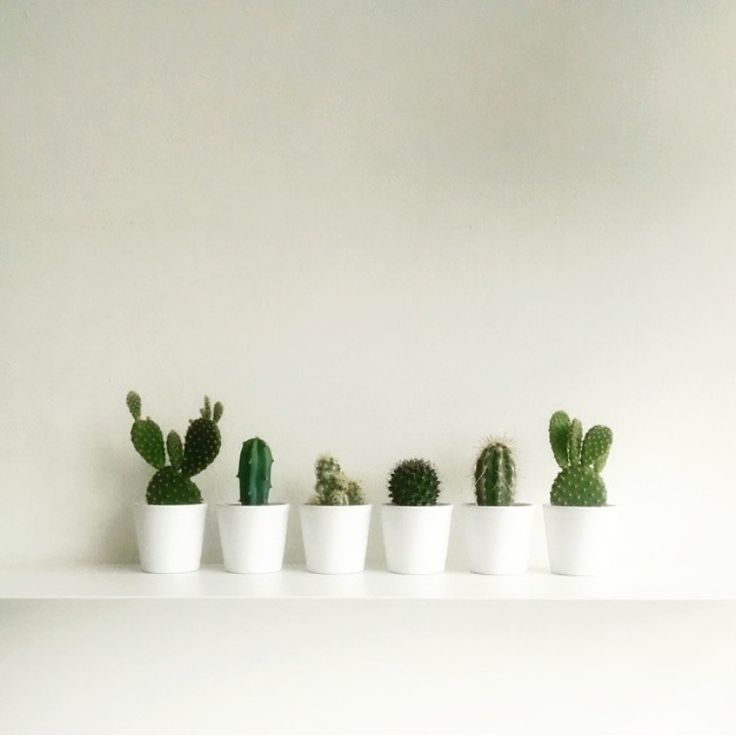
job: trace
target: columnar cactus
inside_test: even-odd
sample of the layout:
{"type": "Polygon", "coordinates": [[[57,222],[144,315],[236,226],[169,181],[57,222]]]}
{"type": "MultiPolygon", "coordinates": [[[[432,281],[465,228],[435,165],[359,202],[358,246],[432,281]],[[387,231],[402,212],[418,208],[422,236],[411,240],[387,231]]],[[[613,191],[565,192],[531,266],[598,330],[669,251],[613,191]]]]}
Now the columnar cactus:
{"type": "Polygon", "coordinates": [[[142,403],[139,395],[131,390],[126,397],[127,406],[134,420],[131,430],[131,439],[135,448],[144,460],[157,469],[148,486],[146,496],[147,503],[157,505],[193,504],[202,502],[201,492],[191,478],[209,465],[216,457],[222,444],[217,423],[223,412],[223,405],[218,401],[212,409],[206,396],[200,418],[191,421],[183,445],[180,436],[172,430],[164,442],[162,430],[150,417],[141,418],[142,403]],[[166,465],[166,454],[168,450],[170,465],[166,465]]]}
{"type": "Polygon", "coordinates": [[[336,459],[330,455],[326,454],[319,456],[315,464],[315,473],[316,477],[315,492],[309,503],[313,505],[360,505],[366,503],[360,484],[345,475],[336,459]]]}
{"type": "Polygon", "coordinates": [[[508,506],[514,504],[516,477],[516,469],[512,451],[506,443],[499,441],[492,441],[481,450],[476,462],[474,475],[476,499],[479,506],[508,506]]]}
{"type": "Polygon", "coordinates": [[[392,471],[389,481],[389,495],[393,504],[401,506],[425,506],[436,505],[440,490],[440,483],[436,470],[430,462],[420,459],[411,459],[400,462],[392,471]]]}
{"type": "Polygon", "coordinates": [[[591,428],[584,437],[581,423],[576,419],[571,420],[565,412],[559,411],[553,414],[550,421],[549,430],[550,443],[556,460],[561,469],[553,484],[550,497],[552,505],[577,506],[602,506],[606,504],[607,496],[605,484],[599,474],[606,464],[613,438],[612,431],[607,427],[598,425],[591,428]]]}
{"type": "Polygon", "coordinates": [[[240,486],[240,504],[245,505],[261,505],[268,504],[268,498],[271,485],[271,468],[273,461],[272,453],[267,443],[258,437],[254,437],[244,442],[241,449],[238,475],[240,486]]]}

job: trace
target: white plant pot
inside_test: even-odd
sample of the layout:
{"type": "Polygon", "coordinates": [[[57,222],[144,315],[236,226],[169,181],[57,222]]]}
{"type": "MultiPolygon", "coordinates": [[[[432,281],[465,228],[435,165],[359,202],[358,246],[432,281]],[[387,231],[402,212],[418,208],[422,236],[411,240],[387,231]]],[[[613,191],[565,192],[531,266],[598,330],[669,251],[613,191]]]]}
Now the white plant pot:
{"type": "Polygon", "coordinates": [[[596,507],[585,507],[544,505],[544,515],[550,568],[553,573],[565,575],[584,576],[602,574],[609,568],[613,555],[616,536],[617,520],[617,508],[611,505],[596,507]]]}
{"type": "Polygon", "coordinates": [[[453,505],[441,504],[433,506],[401,506],[385,503],[382,507],[382,525],[387,566],[390,572],[405,574],[430,574],[441,573],[445,570],[453,505]]]}
{"type": "Polygon", "coordinates": [[[371,504],[335,506],[304,505],[300,507],[300,512],[307,569],[311,572],[325,574],[337,574],[358,573],[364,569],[371,514],[371,504]]]}
{"type": "Polygon", "coordinates": [[[183,573],[197,570],[200,566],[207,506],[207,503],[179,505],[152,505],[140,503],[134,506],[134,513],[141,568],[147,573],[183,573]]]}
{"type": "Polygon", "coordinates": [[[236,504],[218,504],[217,513],[219,530],[225,570],[232,573],[272,573],[282,569],[288,521],[289,504],[240,505],[236,504]]]}
{"type": "Polygon", "coordinates": [[[466,504],[464,508],[465,524],[465,541],[470,570],[475,573],[495,575],[505,575],[522,574],[527,572],[529,563],[532,527],[535,509],[532,504],[517,504],[509,506],[479,506],[475,504],[466,504]]]}

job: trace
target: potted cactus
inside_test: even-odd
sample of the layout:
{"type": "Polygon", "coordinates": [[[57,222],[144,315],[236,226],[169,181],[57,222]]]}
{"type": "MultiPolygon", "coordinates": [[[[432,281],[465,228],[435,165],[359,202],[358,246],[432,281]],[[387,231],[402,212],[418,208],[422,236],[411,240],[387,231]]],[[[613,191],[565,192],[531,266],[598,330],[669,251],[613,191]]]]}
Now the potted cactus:
{"type": "Polygon", "coordinates": [[[445,568],[451,522],[452,506],[448,504],[436,504],[441,488],[436,470],[430,462],[420,459],[404,460],[394,467],[389,480],[389,496],[392,502],[382,506],[382,524],[387,565],[391,572],[406,574],[429,574],[442,572],[445,568]]]}
{"type": "Polygon", "coordinates": [[[219,504],[217,510],[218,522],[225,569],[233,573],[267,573],[280,571],[283,563],[288,517],[289,505],[285,503],[269,503],[273,457],[268,444],[257,436],[244,442],[241,448],[238,473],[239,483],[239,502],[219,504]]]}
{"type": "Polygon", "coordinates": [[[611,429],[600,425],[592,427],[584,437],[581,422],[576,419],[571,420],[565,412],[557,411],[551,418],[549,428],[550,445],[560,470],[552,486],[549,505],[545,505],[544,512],[549,559],[552,572],[567,575],[593,575],[605,571],[610,561],[613,549],[616,514],[615,507],[607,503],[607,491],[600,473],[606,464],[613,438],[611,429]]]}
{"type": "Polygon", "coordinates": [[[516,466],[511,447],[506,442],[495,440],[489,442],[481,451],[476,461],[474,472],[476,504],[465,504],[466,547],[471,571],[482,574],[522,574],[528,569],[534,507],[530,504],[515,503],[516,485],[516,466]]]}
{"type": "Polygon", "coordinates": [[[134,511],[141,567],[147,573],[179,573],[197,570],[200,565],[206,510],[201,493],[192,478],[211,464],[220,452],[221,438],[217,424],[223,412],[223,405],[217,401],[213,408],[206,396],[200,417],[190,421],[183,445],[180,435],[173,430],[167,435],[165,443],[160,426],[149,417],[143,419],[141,415],[142,403],[139,395],[132,391],[127,394],[126,402],[134,421],[131,430],[131,439],[135,449],[156,471],[147,487],[146,503],[136,504],[134,511]]]}
{"type": "Polygon", "coordinates": [[[316,484],[314,493],[309,502],[301,507],[300,512],[307,569],[311,572],[326,574],[358,573],[364,569],[371,510],[371,506],[365,502],[360,484],[345,475],[336,459],[330,455],[321,455],[315,463],[316,484]]]}

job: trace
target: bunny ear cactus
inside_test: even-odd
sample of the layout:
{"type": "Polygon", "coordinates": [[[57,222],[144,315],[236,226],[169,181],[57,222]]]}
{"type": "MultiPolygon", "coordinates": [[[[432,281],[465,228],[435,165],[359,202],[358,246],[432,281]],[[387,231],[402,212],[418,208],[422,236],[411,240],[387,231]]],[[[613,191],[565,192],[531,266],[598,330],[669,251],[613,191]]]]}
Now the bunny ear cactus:
{"type": "Polygon", "coordinates": [[[515,496],[516,468],[511,448],[506,443],[499,441],[493,441],[483,448],[477,459],[475,467],[475,488],[477,504],[481,506],[506,506],[513,505],[515,496]]]}
{"type": "Polygon", "coordinates": [[[200,411],[201,417],[191,420],[186,433],[181,471],[185,476],[190,477],[200,472],[210,465],[218,455],[221,445],[221,436],[217,423],[222,414],[222,405],[218,402],[215,406],[215,420],[211,408],[209,398],[204,396],[204,406],[200,411]]]}
{"type": "Polygon", "coordinates": [[[411,459],[400,462],[393,470],[389,480],[389,495],[393,504],[401,506],[431,506],[436,505],[440,490],[440,483],[436,470],[430,462],[420,459],[411,459]]]}
{"type": "MultiPolygon", "coordinates": [[[[238,476],[240,483],[240,504],[245,505],[260,505],[267,504],[271,483],[271,468],[273,459],[269,445],[257,436],[244,442],[241,449],[238,476]]],[[[217,405],[215,405],[215,414],[217,414],[217,405]]]]}
{"type": "Polygon", "coordinates": [[[159,426],[149,417],[141,419],[142,402],[139,395],[132,390],[126,397],[126,403],[134,421],[131,430],[131,440],[136,450],[156,471],[148,486],[146,496],[147,503],[155,505],[173,505],[202,503],[201,491],[190,478],[209,465],[218,454],[222,442],[216,422],[222,414],[223,408],[219,402],[215,404],[214,413],[209,408],[209,400],[205,398],[205,407],[201,417],[191,422],[187,433],[184,448],[179,434],[171,430],[164,443],[163,434],[159,426]],[[168,450],[170,465],[165,464],[168,450]]]}
{"type": "Polygon", "coordinates": [[[319,456],[315,464],[315,473],[316,477],[315,492],[309,503],[315,505],[337,506],[342,505],[362,505],[366,503],[360,484],[348,478],[343,472],[337,460],[332,456],[328,454],[319,456]]]}
{"type": "Polygon", "coordinates": [[[584,437],[581,423],[577,419],[571,420],[565,412],[559,411],[551,416],[549,428],[550,443],[556,460],[561,469],[553,484],[550,498],[553,505],[574,506],[602,506],[606,504],[607,496],[605,484],[599,474],[605,466],[613,439],[612,431],[607,427],[598,425],[591,428],[584,437]]]}

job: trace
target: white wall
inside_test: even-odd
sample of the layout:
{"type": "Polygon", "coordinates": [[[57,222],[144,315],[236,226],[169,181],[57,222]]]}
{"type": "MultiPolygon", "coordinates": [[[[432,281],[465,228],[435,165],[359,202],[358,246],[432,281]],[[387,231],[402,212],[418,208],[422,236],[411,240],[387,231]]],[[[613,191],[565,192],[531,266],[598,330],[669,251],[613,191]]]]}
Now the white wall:
{"type": "Polygon", "coordinates": [[[736,638],[733,603],[665,603],[451,602],[355,602],[115,601],[39,601],[0,605],[0,733],[162,733],[565,734],[723,734],[736,732],[733,692],[736,687],[736,638]],[[698,630],[697,638],[682,634],[698,630]]]}
{"type": "Polygon", "coordinates": [[[391,463],[407,455],[425,455],[439,464],[448,501],[470,499],[469,467],[484,435],[503,432],[517,441],[523,498],[543,501],[555,469],[545,439],[548,414],[559,407],[614,428],[616,439],[607,476],[611,497],[630,509],[630,547],[669,561],[685,528],[698,555],[735,558],[726,523],[710,518],[714,505],[736,511],[729,482],[736,354],[730,328],[734,314],[736,117],[736,6],[732,3],[86,3],[10,3],[0,7],[1,293],[3,345],[0,424],[5,511],[0,517],[0,559],[14,564],[135,558],[128,505],[142,493],[150,473],[129,445],[124,393],[134,386],[164,428],[184,428],[206,391],[226,405],[223,456],[200,480],[210,501],[233,494],[239,442],[256,432],[270,440],[276,458],[274,495],[299,502],[309,492],[314,455],[329,448],[380,502],[391,463]]]}
{"type": "MultiPolygon", "coordinates": [[[[366,485],[371,501],[381,501],[390,465],[408,455],[427,456],[439,464],[447,501],[468,500],[472,457],[485,434],[505,433],[517,443],[523,498],[543,502],[555,470],[545,439],[548,414],[563,406],[589,423],[608,422],[617,436],[606,475],[611,498],[627,508],[626,554],[654,566],[696,560],[736,562],[730,520],[736,508],[730,481],[736,392],[734,378],[736,134],[736,4],[729,2],[112,3],[5,3],[0,6],[0,330],[1,477],[0,559],[6,564],[133,560],[136,556],[128,505],[142,494],[150,472],[129,446],[125,391],[137,388],[147,411],[168,430],[194,416],[204,391],[225,402],[223,455],[199,480],[210,501],[234,495],[239,442],[256,432],[269,440],[276,456],[274,496],[300,502],[310,492],[313,457],[329,448],[366,485]]],[[[207,557],[218,558],[214,529],[207,557]]],[[[300,556],[296,528],[290,555],[300,556]]]]}

